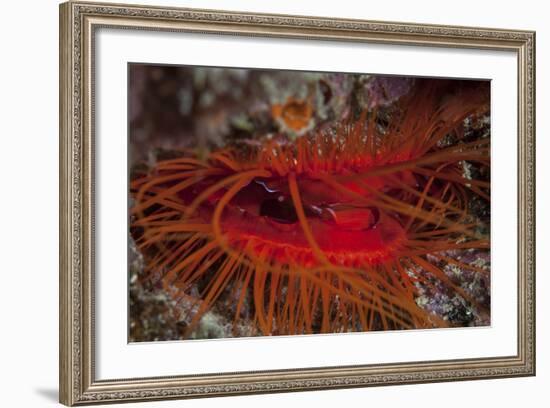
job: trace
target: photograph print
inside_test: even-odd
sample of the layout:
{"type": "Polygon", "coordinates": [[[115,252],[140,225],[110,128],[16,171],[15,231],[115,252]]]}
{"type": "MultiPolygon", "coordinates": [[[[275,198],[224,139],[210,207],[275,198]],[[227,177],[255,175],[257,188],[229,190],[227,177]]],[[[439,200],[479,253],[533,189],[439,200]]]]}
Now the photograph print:
{"type": "Polygon", "coordinates": [[[491,145],[490,80],[388,76],[376,74],[291,71],[130,63],[128,67],[128,216],[129,342],[141,342],[266,336],[336,334],[357,332],[485,327],[491,325],[490,210],[490,151],[491,145]]]}

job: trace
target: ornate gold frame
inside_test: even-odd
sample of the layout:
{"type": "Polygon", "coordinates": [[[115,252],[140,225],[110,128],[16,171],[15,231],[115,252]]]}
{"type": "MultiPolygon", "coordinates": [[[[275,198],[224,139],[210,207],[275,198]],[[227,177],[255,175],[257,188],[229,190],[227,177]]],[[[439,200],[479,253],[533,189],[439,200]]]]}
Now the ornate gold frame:
{"type": "Polygon", "coordinates": [[[307,390],[535,375],[535,32],[524,31],[305,17],[123,5],[69,2],[60,5],[60,401],[67,405],[114,402],[307,390]],[[519,213],[518,248],[518,348],[516,355],[490,358],[357,366],[329,367],[233,374],[198,375],[163,378],[147,378],[96,380],[94,374],[94,290],[93,213],[94,209],[93,150],[93,47],[95,29],[106,26],[120,28],[296,38],[439,46],[513,51],[517,54],[518,72],[518,192],[519,213]]]}

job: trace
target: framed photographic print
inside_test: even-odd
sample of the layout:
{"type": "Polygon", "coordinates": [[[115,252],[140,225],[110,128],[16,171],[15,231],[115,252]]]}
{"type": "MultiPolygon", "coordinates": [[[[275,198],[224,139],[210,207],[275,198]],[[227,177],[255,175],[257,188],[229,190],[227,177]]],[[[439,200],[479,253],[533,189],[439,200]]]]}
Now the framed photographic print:
{"type": "Polygon", "coordinates": [[[60,5],[60,400],[67,405],[353,387],[535,375],[535,301],[534,32],[138,6],[70,2],[60,5]]]}

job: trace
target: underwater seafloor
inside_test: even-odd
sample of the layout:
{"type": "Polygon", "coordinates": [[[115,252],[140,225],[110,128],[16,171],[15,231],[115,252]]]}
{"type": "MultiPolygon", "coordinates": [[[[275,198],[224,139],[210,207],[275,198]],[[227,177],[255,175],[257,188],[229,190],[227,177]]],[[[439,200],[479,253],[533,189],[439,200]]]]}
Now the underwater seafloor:
{"type": "MultiPolygon", "coordinates": [[[[391,120],[397,102],[409,93],[417,79],[405,77],[390,77],[356,74],[321,73],[165,66],[131,64],[129,72],[129,158],[130,178],[148,171],[159,160],[172,157],[172,152],[191,147],[204,157],[214,149],[232,144],[252,143],[268,134],[277,134],[293,140],[310,132],[328,128],[359,110],[376,111],[381,119],[391,120]]],[[[141,280],[146,261],[130,234],[128,266],[129,278],[129,342],[183,340],[189,323],[188,302],[176,301],[163,287],[141,280]]],[[[250,301],[244,302],[238,326],[233,326],[235,303],[229,296],[222,297],[206,312],[189,338],[197,339],[262,336],[255,322],[253,306],[250,301]]],[[[416,302],[421,308],[446,320],[454,327],[484,326],[490,324],[490,314],[482,313],[442,283],[427,287],[419,287],[416,302]]],[[[482,274],[451,264],[444,264],[435,258],[429,261],[439,265],[444,273],[480,304],[490,308],[490,273],[482,274]]],[[[475,220],[477,236],[488,239],[490,231],[490,204],[472,194],[468,206],[469,216],[475,220]]],[[[464,141],[490,137],[490,112],[463,120],[464,141]]],[[[469,249],[445,255],[490,272],[490,250],[469,249]]],[[[464,177],[490,181],[489,169],[469,162],[463,162],[464,177]]],[[[444,143],[453,144],[452,136],[444,143]]]]}

